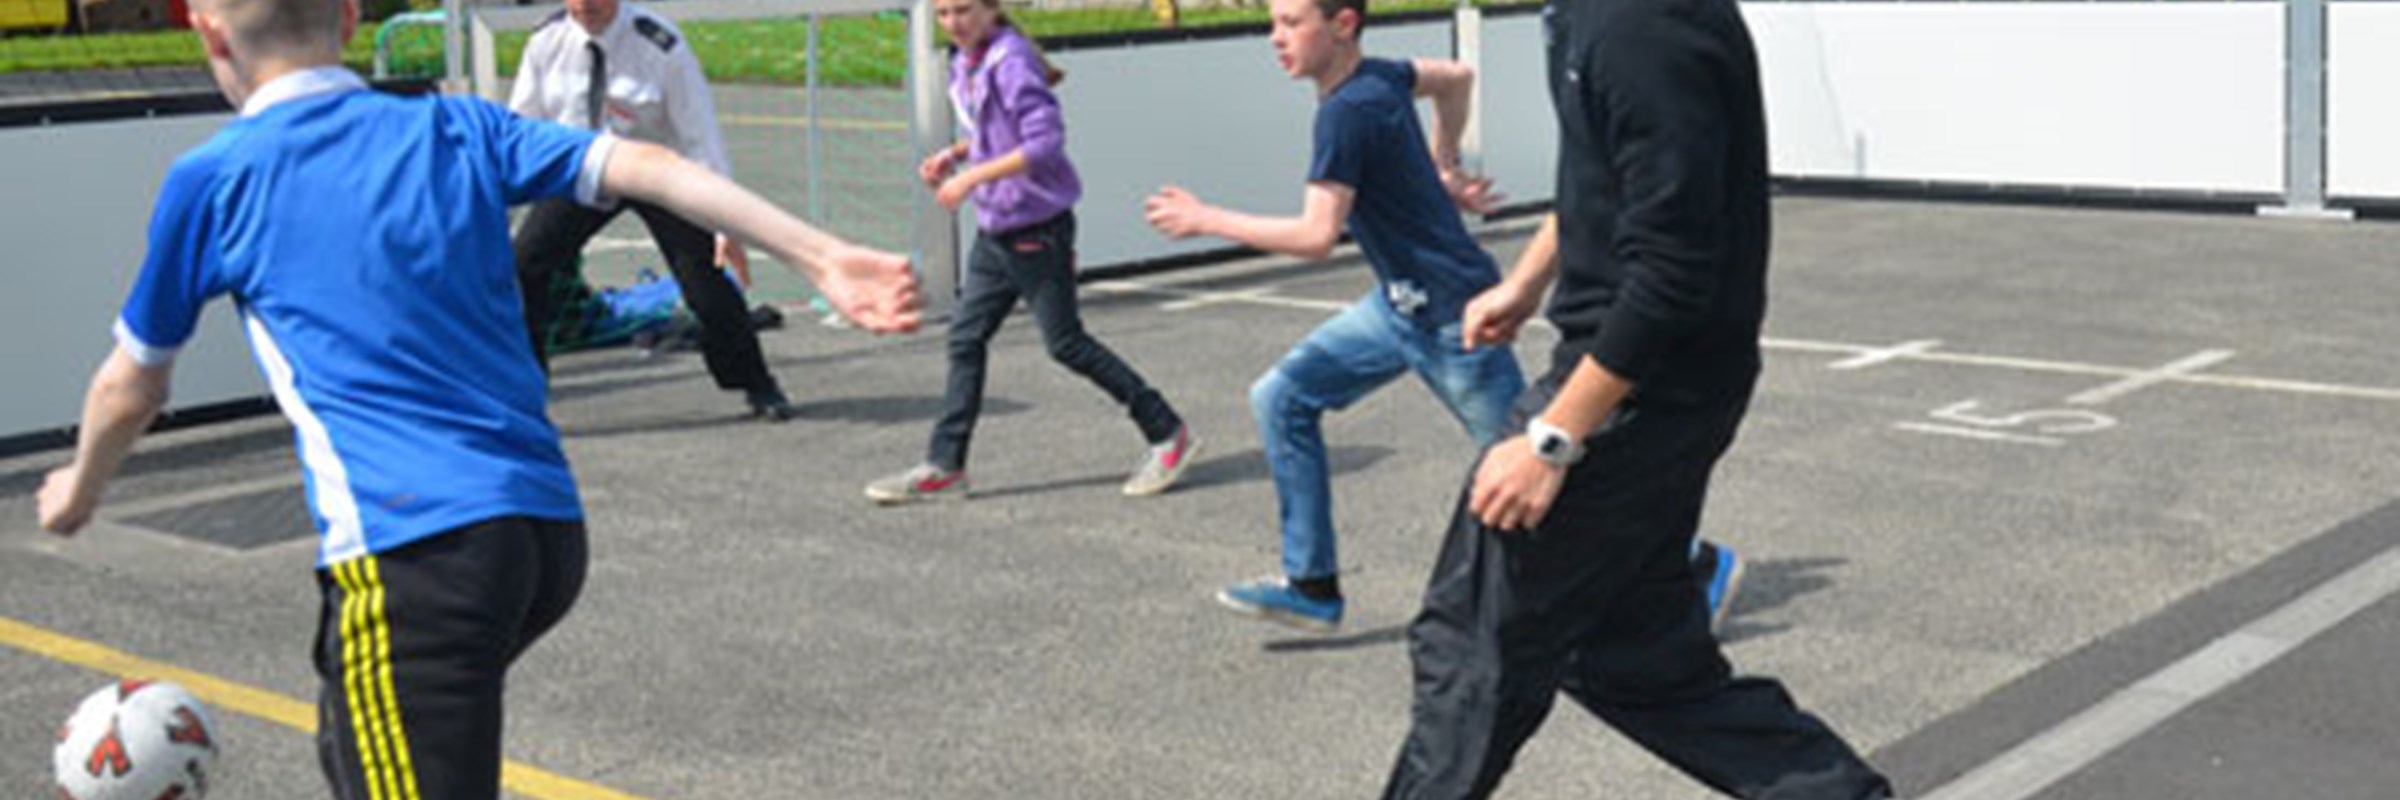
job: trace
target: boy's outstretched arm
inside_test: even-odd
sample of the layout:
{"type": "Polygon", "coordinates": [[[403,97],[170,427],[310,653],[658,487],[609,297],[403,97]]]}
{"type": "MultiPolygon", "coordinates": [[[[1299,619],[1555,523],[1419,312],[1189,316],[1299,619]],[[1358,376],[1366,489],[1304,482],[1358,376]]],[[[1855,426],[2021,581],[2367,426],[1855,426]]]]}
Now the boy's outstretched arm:
{"type": "Polygon", "coordinates": [[[171,362],[146,367],[121,348],[113,350],[94,375],[87,394],[73,462],[49,473],[37,497],[38,520],[43,529],[71,536],[90,521],[110,482],[135,442],[165,405],[171,380],[171,362]]]}
{"type": "Polygon", "coordinates": [[[656,144],[616,139],[599,179],[603,196],[635,199],[661,206],[706,228],[722,232],[766,250],[813,282],[838,311],[863,328],[876,333],[912,332],[921,322],[918,284],[905,256],[850,243],[806,223],[729,180],[656,144]]]}
{"type": "Polygon", "coordinates": [[[1214,236],[1259,249],[1312,261],[1325,259],[1339,240],[1341,221],[1347,217],[1355,197],[1352,187],[1332,181],[1313,181],[1306,186],[1302,214],[1296,217],[1261,217],[1210,205],[1178,186],[1166,186],[1145,201],[1146,218],[1153,227],[1170,238],[1181,239],[1196,236],[1214,236]]]}
{"type": "Polygon", "coordinates": [[[1432,99],[1435,127],[1429,144],[1433,160],[1445,189],[1456,204],[1466,211],[1481,214],[1491,214],[1506,197],[1493,191],[1491,179],[1467,171],[1461,163],[1462,140],[1471,113],[1476,74],[1473,67],[1460,62],[1440,59],[1415,59],[1410,63],[1416,75],[1415,96],[1432,99]]]}

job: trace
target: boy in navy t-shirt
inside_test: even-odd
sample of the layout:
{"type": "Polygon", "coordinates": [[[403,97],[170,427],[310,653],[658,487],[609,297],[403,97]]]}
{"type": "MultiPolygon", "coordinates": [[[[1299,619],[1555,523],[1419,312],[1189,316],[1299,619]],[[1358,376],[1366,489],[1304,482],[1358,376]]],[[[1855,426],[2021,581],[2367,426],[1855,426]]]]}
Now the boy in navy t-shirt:
{"type": "MultiPolygon", "coordinates": [[[[1269,219],[1210,206],[1179,187],[1165,187],[1146,202],[1150,224],[1174,239],[1204,234],[1311,261],[1325,259],[1346,225],[1379,279],[1379,288],[1315,330],[1252,387],[1251,400],[1279,498],[1284,574],[1228,585],[1216,599],[1237,611],[1321,632],[1337,627],[1346,608],[1339,588],[1327,463],[1319,422],[1325,411],[1347,407],[1407,371],[1414,371],[1481,447],[1508,433],[1510,407],[1526,384],[1507,347],[1468,348],[1459,326],[1465,304],[1500,280],[1494,262],[1466,229],[1458,210],[1489,214],[1500,200],[1487,180],[1462,170],[1458,153],[1476,77],[1470,66],[1446,60],[1365,58],[1360,46],[1366,0],[1273,0],[1271,41],[1287,74],[1316,83],[1320,95],[1302,215],[1269,219]],[[1417,98],[1432,99],[1437,129],[1429,145],[1414,108],[1417,98]]],[[[1729,548],[1700,551],[1714,609],[1739,571],[1729,548]]]]}
{"type": "Polygon", "coordinates": [[[593,204],[619,197],[650,201],[763,246],[810,277],[866,329],[904,331],[917,324],[915,283],[904,257],[855,246],[814,229],[725,180],[658,147],[531,121],[474,98],[394,96],[370,91],[338,61],[358,17],[350,0],[201,0],[191,16],[218,83],[242,116],[173,165],[157,198],[144,264],[115,325],[117,345],[92,380],[73,462],[49,475],[37,499],[41,525],[67,535],[86,525],[131,446],[165,403],[175,351],[189,340],[207,301],[231,294],[267,383],[293,426],[320,539],[320,756],[336,797],[493,798],[499,790],[501,694],[509,664],[567,613],[580,589],[586,556],[582,508],[555,429],[545,414],[546,384],[525,338],[507,227],[508,206],[558,196],[593,204]]]}
{"type": "Polygon", "coordinates": [[[1458,169],[1458,148],[1475,74],[1466,64],[1436,60],[1398,61],[1363,57],[1358,43],[1364,0],[1275,0],[1272,42],[1287,74],[1315,82],[1320,98],[1303,210],[1299,217],[1266,218],[1207,205],[1183,189],[1166,186],[1146,203],[1150,224],[1174,239],[1205,234],[1312,261],[1326,258],[1346,223],[1380,282],[1377,289],[1313,331],[1254,384],[1250,397],[1277,492],[1283,541],[1283,574],[1229,585],[1217,600],[1240,612],[1319,631],[1336,628],[1343,616],[1321,416],[1344,407],[1413,370],[1481,445],[1502,435],[1510,405],[1525,383],[1508,348],[1468,349],[1462,345],[1459,324],[1465,302],[1498,281],[1498,269],[1462,224],[1459,208],[1486,213],[1494,201],[1488,182],[1458,169]],[[1433,99],[1438,132],[1429,148],[1414,107],[1420,96],[1433,99]]]}

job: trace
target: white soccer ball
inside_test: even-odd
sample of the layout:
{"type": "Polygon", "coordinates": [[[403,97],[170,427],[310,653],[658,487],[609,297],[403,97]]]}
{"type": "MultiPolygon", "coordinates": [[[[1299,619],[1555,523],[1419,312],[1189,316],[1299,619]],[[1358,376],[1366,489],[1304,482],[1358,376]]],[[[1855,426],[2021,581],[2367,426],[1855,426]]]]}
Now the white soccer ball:
{"type": "Polygon", "coordinates": [[[55,775],[62,800],[203,800],[217,753],[213,726],[205,709],[189,692],[171,683],[127,680],[104,687],[85,698],[62,729],[54,754],[55,775]]]}

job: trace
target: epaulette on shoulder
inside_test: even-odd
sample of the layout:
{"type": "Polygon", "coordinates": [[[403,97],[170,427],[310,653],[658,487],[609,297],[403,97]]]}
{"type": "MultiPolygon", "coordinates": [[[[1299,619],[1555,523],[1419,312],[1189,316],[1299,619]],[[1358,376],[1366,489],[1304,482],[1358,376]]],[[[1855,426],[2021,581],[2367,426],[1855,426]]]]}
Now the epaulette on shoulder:
{"type": "Polygon", "coordinates": [[[674,33],[656,19],[644,16],[633,19],[633,26],[636,32],[659,47],[663,51],[672,52],[680,40],[674,33]]]}
{"type": "Polygon", "coordinates": [[[547,15],[536,25],[536,31],[549,27],[567,19],[568,15],[567,11],[562,8],[547,15]]]}

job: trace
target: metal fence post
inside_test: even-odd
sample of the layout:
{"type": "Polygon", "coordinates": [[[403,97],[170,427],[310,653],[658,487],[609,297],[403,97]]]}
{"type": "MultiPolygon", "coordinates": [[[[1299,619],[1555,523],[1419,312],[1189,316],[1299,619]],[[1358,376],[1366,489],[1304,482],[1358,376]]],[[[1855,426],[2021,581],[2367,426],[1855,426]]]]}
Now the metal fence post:
{"type": "MultiPolygon", "coordinates": [[[[913,0],[908,15],[908,80],[913,108],[910,124],[911,161],[950,144],[954,124],[947,96],[947,71],[935,42],[935,21],[932,0],[913,0]]],[[[958,219],[954,213],[941,207],[930,192],[912,187],[912,248],[928,322],[948,315],[954,303],[958,284],[958,219]]]]}
{"type": "Polygon", "coordinates": [[[821,15],[812,11],[808,16],[808,29],[806,43],[805,111],[807,120],[807,130],[805,159],[807,172],[808,218],[816,224],[822,224],[825,219],[822,173],[822,120],[820,107],[821,85],[819,64],[822,53],[820,46],[821,15]]]}
{"type": "Polygon", "coordinates": [[[2327,204],[2326,114],[2327,0],[2286,0],[2286,81],[2285,180],[2283,204],[2258,209],[2263,216],[2345,220],[2353,218],[2351,210],[2330,208],[2327,204]]]}
{"type": "Polygon", "coordinates": [[[444,71],[440,91],[445,94],[464,94],[472,90],[466,58],[467,28],[467,5],[465,0],[444,0],[444,71]]]}

